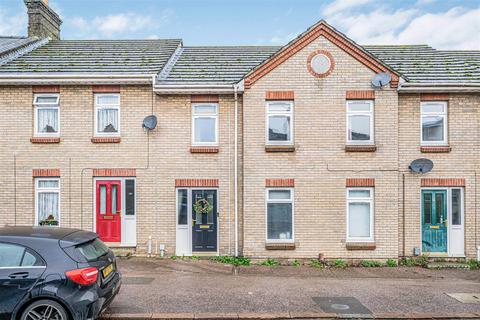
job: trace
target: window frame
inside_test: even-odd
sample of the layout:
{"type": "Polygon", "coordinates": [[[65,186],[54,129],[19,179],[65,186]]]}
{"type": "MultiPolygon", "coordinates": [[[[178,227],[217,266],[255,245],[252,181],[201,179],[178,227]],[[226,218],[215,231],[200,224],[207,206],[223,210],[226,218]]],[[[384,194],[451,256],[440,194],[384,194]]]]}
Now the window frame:
{"type": "Polygon", "coordinates": [[[204,103],[191,103],[191,141],[192,145],[197,146],[219,146],[219,103],[212,103],[206,102],[204,103]],[[195,120],[200,118],[213,118],[215,121],[215,142],[199,142],[195,141],[195,120]],[[195,112],[195,107],[205,105],[215,106],[215,113],[199,113],[195,112]]]}
{"type": "Polygon", "coordinates": [[[266,101],[266,116],[265,137],[266,145],[294,145],[294,104],[294,100],[276,100],[272,101],[266,101]],[[286,141],[269,141],[269,133],[270,117],[273,116],[290,116],[290,140],[286,141]],[[288,104],[291,110],[287,112],[277,111],[271,112],[269,109],[270,105],[274,105],[277,104],[288,104]]]}
{"type": "Polygon", "coordinates": [[[60,94],[48,94],[44,93],[42,94],[34,94],[33,102],[34,110],[34,137],[59,137],[61,132],[60,111],[60,94]],[[39,132],[38,123],[39,118],[38,115],[39,110],[47,110],[49,109],[53,109],[57,110],[57,116],[58,128],[57,132],[53,133],[49,133],[39,132]],[[56,103],[37,102],[38,97],[56,97],[56,103]]]}
{"type": "Polygon", "coordinates": [[[37,177],[36,179],[35,177],[35,226],[39,226],[39,209],[38,205],[39,205],[38,197],[39,193],[43,193],[47,192],[50,193],[54,192],[58,193],[58,225],[53,227],[60,227],[61,225],[61,183],[60,178],[41,177],[37,177]],[[57,181],[58,183],[58,187],[53,188],[39,187],[39,182],[42,181],[57,181]]]}
{"type": "Polygon", "coordinates": [[[375,196],[373,187],[347,187],[346,190],[346,238],[347,242],[374,242],[374,223],[375,213],[374,204],[375,206],[374,200],[375,196]],[[370,206],[370,232],[369,237],[350,237],[349,218],[350,213],[349,208],[350,210],[350,203],[368,203],[370,206]],[[369,197],[358,197],[356,198],[350,197],[349,192],[353,190],[358,191],[365,191],[367,190],[371,193],[369,197]]]}
{"type": "Polygon", "coordinates": [[[448,145],[448,101],[425,101],[420,103],[420,141],[422,146],[444,146],[448,145]],[[428,116],[439,116],[443,118],[443,140],[435,141],[425,141],[423,135],[423,118],[428,116]],[[444,107],[444,112],[423,112],[423,106],[428,105],[440,105],[444,107]]]}
{"type": "Polygon", "coordinates": [[[369,145],[375,143],[374,130],[374,123],[375,119],[374,114],[374,100],[346,100],[346,140],[348,145],[369,145]],[[350,121],[350,117],[355,115],[368,116],[370,117],[370,140],[351,140],[349,137],[350,121]],[[350,104],[355,103],[360,103],[367,103],[370,107],[370,111],[349,111],[350,104]]]}
{"type": "Polygon", "coordinates": [[[94,136],[99,137],[107,137],[114,136],[116,137],[121,135],[121,97],[119,93],[95,93],[94,96],[94,136]],[[116,109],[118,117],[118,125],[117,132],[98,132],[98,111],[101,109],[116,109]],[[104,96],[114,96],[118,97],[118,104],[102,104],[98,103],[98,98],[104,96]]]}
{"type": "Polygon", "coordinates": [[[295,205],[294,188],[286,187],[267,187],[265,191],[265,237],[266,243],[295,243],[295,205]],[[292,235],[291,239],[268,239],[268,203],[292,203],[292,235]],[[269,199],[269,190],[282,191],[290,191],[290,199],[269,199]]]}

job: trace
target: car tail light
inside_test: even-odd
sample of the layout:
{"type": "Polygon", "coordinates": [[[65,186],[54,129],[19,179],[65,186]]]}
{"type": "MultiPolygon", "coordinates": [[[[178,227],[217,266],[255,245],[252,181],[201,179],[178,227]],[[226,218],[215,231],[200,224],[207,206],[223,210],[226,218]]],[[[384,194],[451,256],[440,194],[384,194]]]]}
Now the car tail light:
{"type": "Polygon", "coordinates": [[[98,269],[94,267],[88,267],[90,268],[85,268],[73,270],[68,271],[65,273],[68,278],[74,282],[81,285],[89,285],[95,283],[97,279],[98,273],[98,269]]]}

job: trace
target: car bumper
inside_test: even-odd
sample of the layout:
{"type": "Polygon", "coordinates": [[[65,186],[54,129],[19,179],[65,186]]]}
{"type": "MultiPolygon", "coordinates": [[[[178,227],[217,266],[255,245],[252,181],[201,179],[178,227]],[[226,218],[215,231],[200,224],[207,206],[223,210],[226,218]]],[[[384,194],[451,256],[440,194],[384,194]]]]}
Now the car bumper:
{"type": "Polygon", "coordinates": [[[117,273],[109,282],[107,286],[100,290],[99,294],[98,299],[92,306],[92,310],[91,314],[95,320],[104,310],[108,308],[113,301],[115,297],[118,293],[121,287],[122,283],[122,277],[120,273],[117,273]]]}

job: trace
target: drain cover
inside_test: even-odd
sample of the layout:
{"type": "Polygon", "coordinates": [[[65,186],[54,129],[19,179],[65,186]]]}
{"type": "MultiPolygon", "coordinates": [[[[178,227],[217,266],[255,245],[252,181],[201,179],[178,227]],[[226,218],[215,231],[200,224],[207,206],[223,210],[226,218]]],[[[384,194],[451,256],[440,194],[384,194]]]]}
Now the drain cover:
{"type": "Polygon", "coordinates": [[[467,304],[480,304],[480,293],[447,293],[447,295],[457,300],[462,303],[467,304]]]}
{"type": "Polygon", "coordinates": [[[371,314],[371,311],[359,302],[356,298],[350,297],[312,297],[313,301],[318,304],[322,311],[330,313],[335,313],[345,315],[350,315],[371,314]]]}
{"type": "Polygon", "coordinates": [[[122,281],[124,285],[143,285],[150,284],[154,279],[155,278],[145,277],[123,277],[122,281]]]}

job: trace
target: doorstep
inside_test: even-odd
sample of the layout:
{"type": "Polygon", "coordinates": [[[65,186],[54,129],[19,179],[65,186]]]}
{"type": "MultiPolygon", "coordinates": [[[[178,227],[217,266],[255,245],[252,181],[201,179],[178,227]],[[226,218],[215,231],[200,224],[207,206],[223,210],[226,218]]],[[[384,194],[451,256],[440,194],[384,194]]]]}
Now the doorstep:
{"type": "Polygon", "coordinates": [[[192,252],[192,256],[205,257],[214,257],[218,256],[218,254],[215,250],[215,252],[206,252],[200,251],[202,252],[192,252]]]}

